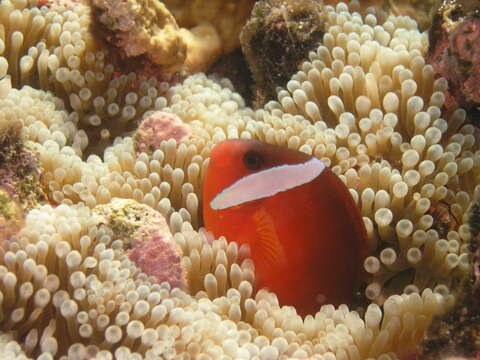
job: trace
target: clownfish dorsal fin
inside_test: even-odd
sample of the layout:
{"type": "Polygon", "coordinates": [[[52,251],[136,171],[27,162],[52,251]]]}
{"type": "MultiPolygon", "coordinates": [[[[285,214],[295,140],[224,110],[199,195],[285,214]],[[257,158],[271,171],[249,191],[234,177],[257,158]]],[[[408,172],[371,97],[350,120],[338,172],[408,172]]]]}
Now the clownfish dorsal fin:
{"type": "Polygon", "coordinates": [[[262,207],[253,214],[253,220],[258,237],[252,247],[255,247],[257,252],[262,255],[262,260],[266,262],[269,266],[273,267],[284,262],[285,260],[285,253],[282,245],[279,240],[271,215],[264,209],[262,207]]]}

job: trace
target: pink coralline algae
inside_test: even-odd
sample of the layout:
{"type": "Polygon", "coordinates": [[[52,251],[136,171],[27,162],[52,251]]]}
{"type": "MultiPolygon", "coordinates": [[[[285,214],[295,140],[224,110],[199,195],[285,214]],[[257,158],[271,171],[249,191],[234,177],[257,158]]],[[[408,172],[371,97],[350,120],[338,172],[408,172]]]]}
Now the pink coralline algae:
{"type": "Polygon", "coordinates": [[[460,24],[454,31],[452,39],[452,45],[455,50],[456,57],[453,58],[454,62],[452,65],[461,70],[465,77],[464,88],[462,90],[466,96],[466,101],[471,102],[480,103],[480,87],[478,86],[480,79],[480,56],[480,18],[472,18],[460,24]]]}
{"type": "Polygon", "coordinates": [[[429,61],[439,75],[447,79],[449,84],[449,89],[446,95],[446,108],[452,108],[463,107],[473,115],[479,111],[480,103],[480,63],[480,18],[476,12],[464,13],[459,14],[462,8],[450,8],[444,5],[437,16],[430,34],[430,42],[429,61]]]}
{"type": "Polygon", "coordinates": [[[144,120],[143,121],[138,128],[134,136],[134,144],[136,152],[139,153],[144,152],[151,153],[157,149],[161,141],[171,139],[175,139],[177,143],[191,136],[190,127],[185,123],[176,115],[171,113],[156,111],[144,120]]]}
{"type": "Polygon", "coordinates": [[[129,199],[113,199],[111,203],[97,206],[95,210],[100,217],[99,223],[105,225],[113,231],[113,236],[123,241],[123,248],[128,257],[146,274],[155,278],[158,283],[168,282],[171,287],[186,288],[186,271],[181,262],[182,252],[175,242],[165,219],[162,214],[148,206],[129,199]]]}
{"type": "Polygon", "coordinates": [[[181,258],[177,250],[172,245],[174,241],[166,223],[164,229],[158,229],[153,232],[148,239],[140,237],[133,240],[133,247],[129,252],[129,258],[145,273],[156,278],[159,283],[166,281],[173,287],[183,288],[185,284],[185,280],[183,272],[176,267],[170,264],[179,264],[181,258]]]}

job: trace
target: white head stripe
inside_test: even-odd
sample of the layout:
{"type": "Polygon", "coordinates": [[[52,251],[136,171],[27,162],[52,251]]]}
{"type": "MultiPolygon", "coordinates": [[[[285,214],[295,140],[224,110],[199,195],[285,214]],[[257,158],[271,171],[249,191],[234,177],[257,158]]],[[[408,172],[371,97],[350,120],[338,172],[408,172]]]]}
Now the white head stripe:
{"type": "Polygon", "coordinates": [[[245,176],[226,188],[216,195],[210,203],[211,208],[215,210],[220,210],[229,208],[246,202],[260,199],[272,196],[280,192],[288,190],[307,183],[319,176],[325,168],[325,164],[316,158],[313,158],[304,163],[292,165],[282,165],[267,169],[245,176]]]}

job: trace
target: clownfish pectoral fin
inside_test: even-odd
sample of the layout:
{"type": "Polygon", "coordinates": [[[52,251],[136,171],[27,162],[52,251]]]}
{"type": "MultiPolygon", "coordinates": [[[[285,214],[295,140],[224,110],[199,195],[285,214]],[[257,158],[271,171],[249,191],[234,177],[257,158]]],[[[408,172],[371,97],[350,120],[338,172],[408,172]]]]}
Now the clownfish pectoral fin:
{"type": "Polygon", "coordinates": [[[255,225],[255,230],[257,234],[257,238],[255,242],[252,246],[258,254],[260,254],[263,261],[271,267],[275,267],[282,263],[286,260],[284,250],[279,240],[272,217],[262,208],[253,214],[253,221],[255,225]]]}

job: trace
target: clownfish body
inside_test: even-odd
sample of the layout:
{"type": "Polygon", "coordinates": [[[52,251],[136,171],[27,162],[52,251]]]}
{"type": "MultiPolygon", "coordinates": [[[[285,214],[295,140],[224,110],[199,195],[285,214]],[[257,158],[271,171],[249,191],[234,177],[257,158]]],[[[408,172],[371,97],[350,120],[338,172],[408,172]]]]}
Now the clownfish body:
{"type": "Polygon", "coordinates": [[[351,302],[362,278],[362,264],[368,251],[366,231],[361,216],[353,199],[342,181],[318,159],[300,152],[252,140],[229,140],[218,144],[212,151],[204,185],[204,215],[205,227],[217,237],[223,235],[230,241],[249,244],[256,274],[256,286],[267,288],[277,294],[281,305],[293,305],[301,315],[314,313],[325,303],[338,304],[351,302]]]}

